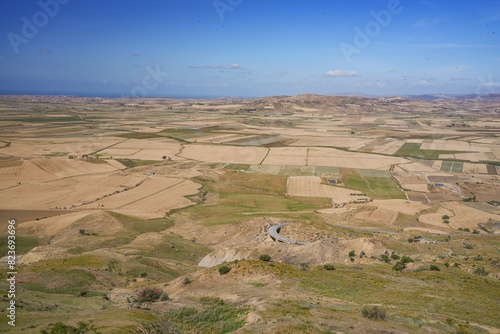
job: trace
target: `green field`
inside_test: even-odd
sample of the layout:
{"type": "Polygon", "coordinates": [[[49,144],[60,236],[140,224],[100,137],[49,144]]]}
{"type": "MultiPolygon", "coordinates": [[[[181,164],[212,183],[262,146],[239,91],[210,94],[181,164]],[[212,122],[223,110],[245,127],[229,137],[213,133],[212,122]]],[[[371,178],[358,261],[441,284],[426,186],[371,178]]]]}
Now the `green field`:
{"type": "MultiPolygon", "coordinates": [[[[16,239],[16,254],[24,254],[40,244],[39,238],[32,236],[25,236],[17,235],[15,241],[16,239]]],[[[5,246],[0,248],[0,257],[6,256],[9,249],[7,248],[8,242],[8,236],[8,234],[0,235],[0,244],[5,246]]]]}
{"type": "Polygon", "coordinates": [[[282,167],[279,172],[278,175],[287,176],[311,176],[315,174],[314,167],[310,166],[282,166],[282,167]]]}
{"type": "Polygon", "coordinates": [[[125,167],[130,168],[136,167],[139,166],[154,164],[158,163],[161,161],[151,160],[147,160],[129,159],[114,159],[124,165],[125,167]]]}
{"type": "Polygon", "coordinates": [[[350,175],[346,177],[346,183],[348,188],[361,191],[366,194],[370,197],[374,199],[406,199],[406,195],[399,187],[394,179],[390,178],[375,177],[371,177],[361,178],[360,176],[350,175]]]}
{"type": "Polygon", "coordinates": [[[117,137],[125,138],[130,139],[148,139],[165,137],[166,136],[161,136],[157,134],[153,133],[137,133],[133,132],[135,133],[129,133],[118,135],[117,137]]]}
{"type": "MultiPolygon", "coordinates": [[[[315,166],[288,166],[266,165],[251,165],[247,172],[254,174],[268,174],[286,176],[312,176],[318,173],[317,166],[315,171],[315,166]]],[[[338,173],[337,167],[319,167],[326,171],[320,173],[333,173],[336,169],[338,173]]]]}
{"type": "Polygon", "coordinates": [[[268,192],[276,193],[285,194],[286,192],[287,177],[283,176],[264,174],[258,174],[250,175],[246,173],[237,173],[228,173],[219,177],[219,183],[226,186],[231,186],[241,188],[256,189],[268,192]]]}
{"type": "Polygon", "coordinates": [[[460,173],[463,171],[463,165],[464,163],[460,161],[449,161],[447,160],[442,162],[441,170],[445,172],[460,173]]]}
{"type": "Polygon", "coordinates": [[[229,170],[243,170],[245,171],[249,169],[251,165],[249,164],[232,164],[232,163],[225,166],[224,169],[229,170]]]}
{"type": "Polygon", "coordinates": [[[359,173],[364,177],[382,177],[380,178],[387,177],[391,177],[391,175],[389,171],[381,170],[363,169],[359,169],[359,173]]]}
{"type": "Polygon", "coordinates": [[[253,193],[245,193],[241,191],[223,187],[216,187],[219,193],[220,203],[213,205],[200,205],[187,208],[177,213],[188,219],[197,221],[207,225],[215,225],[230,224],[253,217],[268,216],[268,213],[280,213],[272,216],[296,217],[293,212],[304,211],[311,211],[329,206],[331,200],[324,198],[319,198],[299,197],[289,198],[285,196],[253,193]]]}
{"type": "Polygon", "coordinates": [[[462,173],[463,169],[463,167],[464,163],[459,161],[454,161],[453,164],[451,171],[451,172],[456,173],[462,173]]]}
{"type": "Polygon", "coordinates": [[[441,170],[446,172],[450,172],[453,164],[453,161],[443,161],[441,166],[441,170]]]}
{"type": "Polygon", "coordinates": [[[452,154],[465,153],[462,151],[438,150],[426,150],[420,149],[422,143],[405,143],[394,155],[407,156],[411,156],[428,159],[438,159],[440,154],[452,154]]]}
{"type": "Polygon", "coordinates": [[[320,176],[325,173],[331,173],[335,174],[339,172],[338,169],[338,167],[326,166],[316,166],[315,169],[315,174],[316,176],[320,176]]]}

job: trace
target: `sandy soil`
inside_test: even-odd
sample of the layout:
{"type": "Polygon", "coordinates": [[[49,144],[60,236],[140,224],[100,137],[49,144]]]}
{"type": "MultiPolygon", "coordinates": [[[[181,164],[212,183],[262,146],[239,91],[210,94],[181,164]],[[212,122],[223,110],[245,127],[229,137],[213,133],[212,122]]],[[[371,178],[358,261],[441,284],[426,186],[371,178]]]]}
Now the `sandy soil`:
{"type": "Polygon", "coordinates": [[[179,156],[194,160],[208,162],[236,163],[247,164],[259,164],[264,158],[268,150],[266,148],[254,147],[215,146],[214,145],[186,145],[179,156]]]}
{"type": "Polygon", "coordinates": [[[183,196],[196,194],[201,185],[195,183],[189,180],[177,178],[165,178],[157,176],[149,178],[138,187],[122,193],[116,194],[84,206],[82,208],[92,209],[101,208],[107,210],[119,210],[119,212],[130,214],[137,217],[146,218],[155,218],[163,217],[166,212],[172,209],[183,207],[194,204],[183,196]]]}
{"type": "Polygon", "coordinates": [[[450,218],[450,223],[453,216],[453,212],[442,207],[440,207],[436,213],[431,213],[422,215],[419,217],[419,221],[423,223],[435,226],[444,229],[448,229],[452,223],[448,224],[444,223],[442,217],[444,215],[448,215],[450,218]]]}
{"type": "Polygon", "coordinates": [[[367,206],[375,206],[379,208],[383,208],[403,213],[404,214],[413,216],[422,211],[430,208],[429,205],[416,202],[411,202],[406,200],[398,199],[393,199],[389,200],[375,200],[370,203],[364,205],[367,206]]]}
{"type": "Polygon", "coordinates": [[[407,163],[406,159],[395,157],[379,156],[377,155],[351,152],[347,152],[329,148],[310,148],[308,156],[308,165],[319,166],[335,166],[351,168],[378,169],[387,170],[394,164],[407,163]]]}
{"type": "Polygon", "coordinates": [[[450,232],[448,228],[441,230],[432,228],[420,227],[408,227],[403,229],[405,231],[418,231],[432,233],[441,234],[448,233],[450,232]]]}
{"type": "Polygon", "coordinates": [[[465,228],[471,228],[469,229],[477,228],[477,224],[487,222],[489,218],[497,222],[499,216],[495,214],[490,213],[471,208],[459,202],[447,202],[442,204],[443,207],[452,212],[453,215],[450,215],[450,227],[457,229],[460,227],[465,228]]]}
{"type": "Polygon", "coordinates": [[[404,170],[410,172],[435,172],[435,169],[434,169],[423,164],[416,162],[412,162],[414,163],[406,164],[402,164],[398,167],[400,167],[404,170]]]}
{"type": "Polygon", "coordinates": [[[36,235],[41,237],[46,236],[52,236],[58,233],[66,228],[76,221],[80,219],[93,213],[93,211],[79,211],[58,216],[46,218],[46,219],[30,221],[20,224],[19,225],[19,232],[22,234],[36,235]]]}
{"type": "Polygon", "coordinates": [[[371,210],[358,212],[358,213],[354,215],[354,218],[357,219],[375,223],[389,225],[393,225],[396,220],[398,216],[398,212],[390,209],[382,208],[378,208],[372,211],[371,210]]]}
{"type": "Polygon", "coordinates": [[[430,191],[427,188],[427,184],[422,184],[402,183],[401,186],[404,189],[409,189],[414,191],[423,192],[425,192],[426,193],[430,191]]]}
{"type": "Polygon", "coordinates": [[[482,173],[486,174],[488,173],[486,164],[478,164],[464,163],[463,168],[463,172],[466,173],[482,173]]]}
{"type": "Polygon", "coordinates": [[[25,184],[1,191],[0,196],[5,199],[2,203],[3,209],[45,210],[55,208],[69,208],[74,205],[79,205],[85,202],[89,202],[105,195],[109,195],[128,186],[137,185],[144,177],[114,175],[116,174],[102,174],[84,175],[64,178],[48,182],[25,184]]]}
{"type": "Polygon", "coordinates": [[[111,147],[99,153],[107,156],[111,156],[114,158],[124,158],[146,160],[162,160],[162,156],[167,156],[172,157],[180,150],[181,146],[179,143],[172,139],[166,138],[153,138],[155,139],[142,140],[130,139],[111,147]]]}
{"type": "Polygon", "coordinates": [[[39,157],[53,153],[64,153],[67,155],[76,155],[80,157],[84,154],[89,154],[124,140],[121,138],[95,136],[87,136],[89,137],[75,138],[64,138],[60,139],[56,138],[49,138],[45,139],[41,138],[31,139],[19,139],[12,143],[11,147],[0,148],[0,153],[20,157],[39,157]]]}
{"type": "Polygon", "coordinates": [[[331,198],[333,202],[339,204],[368,198],[364,196],[353,196],[352,193],[360,193],[359,191],[343,188],[321,184],[321,178],[316,176],[293,176],[288,178],[287,190],[287,194],[291,196],[318,197],[322,197],[331,198]]]}

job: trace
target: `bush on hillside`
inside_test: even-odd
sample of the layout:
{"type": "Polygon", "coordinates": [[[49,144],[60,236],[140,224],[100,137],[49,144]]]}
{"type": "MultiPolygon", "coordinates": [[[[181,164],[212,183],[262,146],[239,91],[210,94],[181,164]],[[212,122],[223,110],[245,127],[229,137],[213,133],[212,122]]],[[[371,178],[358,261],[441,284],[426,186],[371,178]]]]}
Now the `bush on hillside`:
{"type": "Polygon", "coordinates": [[[161,298],[160,297],[163,291],[159,288],[153,287],[145,287],[140,290],[136,299],[138,303],[149,302],[154,302],[161,298]]]}
{"type": "Polygon", "coordinates": [[[230,267],[226,265],[222,265],[218,270],[221,275],[227,274],[231,269],[230,267]]]}
{"type": "Polygon", "coordinates": [[[369,319],[376,320],[385,320],[386,316],[386,311],[382,309],[378,308],[378,306],[375,306],[371,307],[364,307],[362,310],[362,316],[369,319]]]}
{"type": "Polygon", "coordinates": [[[259,260],[261,261],[265,261],[267,262],[271,260],[271,256],[267,254],[262,254],[259,256],[259,260]]]}

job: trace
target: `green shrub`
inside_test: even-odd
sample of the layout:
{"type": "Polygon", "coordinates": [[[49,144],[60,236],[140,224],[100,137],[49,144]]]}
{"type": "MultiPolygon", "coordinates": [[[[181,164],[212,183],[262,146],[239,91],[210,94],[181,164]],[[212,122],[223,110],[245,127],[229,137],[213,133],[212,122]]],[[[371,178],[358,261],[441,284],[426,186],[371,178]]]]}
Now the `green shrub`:
{"type": "Polygon", "coordinates": [[[138,303],[149,302],[154,302],[158,300],[162,294],[162,290],[160,288],[150,287],[145,287],[140,290],[138,294],[137,301],[138,303]]]}
{"type": "Polygon", "coordinates": [[[440,271],[440,267],[438,265],[432,264],[430,266],[430,270],[433,271],[440,271]]]}
{"type": "Polygon", "coordinates": [[[231,269],[232,268],[226,265],[221,265],[223,266],[220,266],[218,270],[221,275],[227,274],[231,269]]]}
{"type": "Polygon", "coordinates": [[[187,285],[191,283],[191,281],[188,277],[184,277],[183,281],[182,279],[182,284],[185,285],[187,285]]]}
{"type": "Polygon", "coordinates": [[[223,299],[216,297],[201,297],[200,300],[201,303],[211,305],[224,305],[225,303],[223,299]]]}
{"type": "Polygon", "coordinates": [[[413,238],[409,237],[411,238],[408,238],[408,242],[411,243],[413,243],[413,238]]]}
{"type": "Polygon", "coordinates": [[[473,230],[473,234],[480,234],[479,230],[475,229],[473,230]]]}
{"type": "Polygon", "coordinates": [[[446,268],[447,266],[447,269],[450,265],[449,261],[446,261],[444,264],[446,268]]]}
{"type": "Polygon", "coordinates": [[[329,271],[334,270],[336,269],[334,265],[332,264],[326,264],[323,266],[324,270],[328,270],[329,271]]]}
{"type": "Polygon", "coordinates": [[[66,325],[61,322],[55,324],[48,330],[41,330],[40,334],[101,334],[101,332],[98,332],[92,324],[92,320],[88,322],[78,322],[78,327],[74,327],[69,325],[66,325]]]}
{"type": "Polygon", "coordinates": [[[450,218],[448,215],[443,215],[442,218],[444,220],[446,220],[450,218]]]}
{"type": "Polygon", "coordinates": [[[422,265],[417,268],[412,270],[412,272],[421,272],[430,270],[428,265],[422,265]]]}
{"type": "Polygon", "coordinates": [[[157,321],[151,324],[155,326],[155,331],[144,331],[140,333],[170,333],[174,334],[181,333],[228,333],[236,331],[245,325],[245,321],[243,317],[249,308],[235,304],[227,303],[219,298],[214,298],[206,297],[201,299],[201,306],[196,308],[190,307],[185,307],[166,311],[158,320],[163,321],[162,325],[157,321]]]}
{"type": "Polygon", "coordinates": [[[473,249],[473,245],[470,244],[466,244],[465,247],[467,249],[473,249]]]}
{"type": "Polygon", "coordinates": [[[391,255],[391,258],[394,260],[399,260],[400,258],[400,256],[394,253],[391,255]]]}
{"type": "Polygon", "coordinates": [[[489,273],[490,272],[486,271],[484,267],[476,267],[473,272],[474,274],[482,276],[487,276],[489,273]]]}
{"type": "Polygon", "coordinates": [[[363,307],[362,312],[362,316],[369,319],[376,320],[385,320],[386,316],[386,311],[377,307],[378,306],[373,306],[375,307],[363,307]]]}
{"type": "Polygon", "coordinates": [[[406,267],[405,263],[404,263],[400,261],[398,261],[392,268],[392,270],[396,271],[400,271],[406,268],[406,267]]]}
{"type": "Polygon", "coordinates": [[[449,224],[450,223],[449,220],[443,220],[443,223],[449,224]]]}
{"type": "Polygon", "coordinates": [[[355,255],[355,251],[353,250],[351,251],[350,251],[348,255],[350,256],[348,257],[354,257],[355,255]]]}
{"type": "Polygon", "coordinates": [[[165,292],[163,292],[160,297],[161,302],[162,301],[166,301],[170,299],[168,294],[165,292]]]}
{"type": "Polygon", "coordinates": [[[470,229],[468,228],[464,228],[463,231],[468,232],[470,232],[470,229]]]}
{"type": "Polygon", "coordinates": [[[478,255],[474,257],[473,260],[476,261],[482,261],[483,259],[481,255],[478,255]]]}
{"type": "Polygon", "coordinates": [[[300,265],[301,269],[305,271],[309,269],[309,267],[308,263],[301,263],[300,265]]]}
{"type": "Polygon", "coordinates": [[[414,262],[411,258],[412,257],[406,256],[404,256],[401,258],[401,262],[405,264],[407,263],[414,262]]]}
{"type": "Polygon", "coordinates": [[[145,277],[149,274],[146,272],[141,272],[140,275],[140,277],[144,278],[145,277]]]}
{"type": "Polygon", "coordinates": [[[270,262],[269,261],[271,260],[271,256],[267,254],[262,254],[259,256],[259,260],[262,261],[270,262]]]}
{"type": "Polygon", "coordinates": [[[380,257],[381,261],[388,263],[390,263],[390,259],[388,255],[384,254],[383,253],[380,257]]]}

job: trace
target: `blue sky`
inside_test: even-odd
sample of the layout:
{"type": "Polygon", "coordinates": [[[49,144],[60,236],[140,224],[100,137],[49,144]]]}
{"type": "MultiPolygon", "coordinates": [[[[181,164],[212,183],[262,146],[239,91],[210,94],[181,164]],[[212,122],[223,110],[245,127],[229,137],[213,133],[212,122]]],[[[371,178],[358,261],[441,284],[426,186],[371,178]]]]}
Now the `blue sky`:
{"type": "Polygon", "coordinates": [[[335,1],[259,0],[145,0],[141,1],[119,0],[4,0],[0,18],[0,93],[28,94],[33,93],[117,96],[153,96],[198,97],[234,96],[253,97],[275,95],[361,93],[373,95],[399,95],[433,93],[459,94],[500,92],[500,1],[432,0],[335,1]]]}

